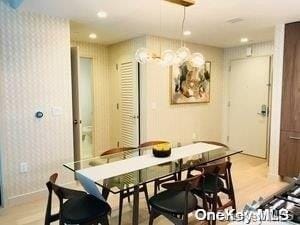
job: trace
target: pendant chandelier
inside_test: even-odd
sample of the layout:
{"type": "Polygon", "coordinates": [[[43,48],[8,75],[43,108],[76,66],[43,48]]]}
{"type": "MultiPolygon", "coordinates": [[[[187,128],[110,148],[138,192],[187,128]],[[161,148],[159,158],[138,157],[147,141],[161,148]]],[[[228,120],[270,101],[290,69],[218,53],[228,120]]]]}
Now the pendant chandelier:
{"type": "MultiPolygon", "coordinates": [[[[182,5],[184,4],[176,3],[183,6],[183,17],[181,27],[181,47],[175,51],[171,50],[172,49],[167,49],[163,51],[161,49],[161,39],[160,42],[160,50],[159,55],[156,54],[150,51],[149,49],[145,48],[139,48],[136,52],[135,57],[136,61],[142,64],[146,64],[147,62],[151,62],[155,61],[164,66],[176,65],[180,65],[188,61],[190,62],[191,66],[195,67],[199,67],[198,68],[203,66],[205,62],[204,56],[200,53],[199,52],[195,53],[191,53],[190,49],[185,46],[184,37],[184,32],[186,16],[186,6],[188,5],[182,5]]],[[[162,13],[161,10],[161,4],[160,7],[160,33],[161,31],[161,23],[162,25],[161,18],[162,13]]]]}

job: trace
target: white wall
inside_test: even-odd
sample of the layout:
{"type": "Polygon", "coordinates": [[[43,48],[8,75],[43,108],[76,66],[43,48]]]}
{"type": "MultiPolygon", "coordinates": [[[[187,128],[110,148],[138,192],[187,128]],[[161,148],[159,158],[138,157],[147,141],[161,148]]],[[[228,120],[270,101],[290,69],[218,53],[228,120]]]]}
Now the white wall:
{"type": "Polygon", "coordinates": [[[64,183],[72,180],[72,173],[68,172],[63,168],[62,163],[73,160],[72,117],[70,55],[70,37],[69,24],[67,20],[54,18],[47,16],[40,16],[26,12],[18,12],[7,7],[1,0],[0,3],[0,108],[0,141],[1,159],[3,166],[5,194],[9,200],[15,200],[22,195],[38,192],[45,189],[45,184],[51,174],[57,171],[60,175],[59,183],[64,183]],[[28,173],[20,174],[19,169],[21,162],[27,162],[29,167],[28,173]],[[62,116],[53,116],[51,112],[54,106],[62,108],[62,116]],[[37,120],[34,116],[37,110],[43,110],[44,118],[37,120]]]}
{"type": "Polygon", "coordinates": [[[285,24],[280,24],[276,26],[275,31],[274,51],[273,64],[273,69],[272,100],[271,123],[271,127],[270,150],[270,156],[269,175],[274,178],[278,177],[279,155],[280,134],[281,112],[282,88],[283,67],[284,49],[284,44],[285,24]]]}
{"type": "MultiPolygon", "coordinates": [[[[151,63],[143,66],[146,71],[141,74],[141,89],[142,93],[141,100],[141,105],[142,113],[141,117],[143,122],[141,126],[142,132],[142,141],[161,139],[170,141],[175,144],[178,142],[185,143],[191,143],[193,140],[193,133],[196,133],[196,140],[211,140],[220,141],[222,129],[222,102],[223,66],[223,49],[219,48],[201,45],[197,44],[187,43],[187,48],[188,46],[193,53],[198,51],[203,53],[207,61],[211,61],[211,99],[210,103],[190,104],[170,105],[170,80],[168,67],[163,67],[156,63],[151,63]]],[[[167,49],[172,49],[177,50],[180,46],[180,41],[149,36],[147,39],[147,48],[159,54],[160,44],[162,45],[162,50],[167,49]]]]}

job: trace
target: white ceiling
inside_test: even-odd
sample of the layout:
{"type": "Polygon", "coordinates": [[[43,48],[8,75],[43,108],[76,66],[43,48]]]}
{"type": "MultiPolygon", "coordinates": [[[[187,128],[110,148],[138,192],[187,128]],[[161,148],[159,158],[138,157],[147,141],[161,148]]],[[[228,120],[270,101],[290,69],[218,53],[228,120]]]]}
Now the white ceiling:
{"type": "MultiPolygon", "coordinates": [[[[98,35],[96,42],[100,42],[106,44],[110,44],[135,37],[147,34],[152,35],[158,35],[171,38],[180,38],[181,32],[181,24],[183,8],[168,2],[164,2],[161,4],[161,0],[25,0],[20,10],[27,10],[49,15],[71,19],[71,35],[73,39],[91,41],[88,37],[89,33],[93,32],[98,35]],[[101,10],[107,11],[108,15],[107,19],[99,19],[96,14],[101,10]],[[162,31],[160,31],[160,4],[162,12],[162,31]]],[[[222,47],[228,47],[240,45],[239,41],[241,37],[247,37],[253,42],[259,42],[273,39],[273,32],[275,24],[300,21],[300,0],[197,0],[196,6],[187,7],[187,15],[186,28],[192,31],[192,35],[187,38],[187,41],[204,44],[222,47]],[[233,24],[225,22],[234,18],[243,18],[242,22],[233,24]]]]}

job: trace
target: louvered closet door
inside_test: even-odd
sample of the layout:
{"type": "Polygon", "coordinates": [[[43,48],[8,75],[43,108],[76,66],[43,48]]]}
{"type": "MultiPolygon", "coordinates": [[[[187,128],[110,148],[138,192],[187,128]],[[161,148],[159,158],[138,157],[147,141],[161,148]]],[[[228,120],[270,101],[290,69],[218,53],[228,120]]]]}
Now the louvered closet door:
{"type": "Polygon", "coordinates": [[[139,95],[138,86],[138,68],[137,63],[133,63],[132,61],[128,61],[120,64],[120,74],[121,96],[120,112],[121,122],[121,135],[120,146],[125,147],[134,147],[139,145],[139,121],[138,98],[138,93],[139,95]]]}

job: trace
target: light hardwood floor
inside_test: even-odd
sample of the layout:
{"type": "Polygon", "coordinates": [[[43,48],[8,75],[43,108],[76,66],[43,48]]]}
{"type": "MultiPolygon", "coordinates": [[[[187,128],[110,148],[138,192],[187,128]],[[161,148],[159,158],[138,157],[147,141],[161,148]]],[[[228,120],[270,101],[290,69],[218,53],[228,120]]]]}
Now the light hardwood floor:
{"type": "MultiPolygon", "coordinates": [[[[233,177],[235,188],[237,204],[240,210],[245,204],[259,198],[261,196],[266,197],[270,195],[286,185],[286,183],[277,181],[272,181],[267,178],[268,169],[265,160],[243,155],[237,155],[232,158],[233,166],[233,177]]],[[[0,211],[0,225],[40,225],[44,224],[44,216],[46,204],[46,198],[44,198],[33,202],[22,205],[16,206],[0,211]]],[[[112,216],[110,220],[110,225],[116,225],[118,220],[118,195],[110,195],[109,202],[113,209],[112,216]]],[[[141,192],[140,209],[140,224],[144,225],[148,224],[148,215],[143,194],[141,192]]],[[[132,206],[125,201],[123,216],[122,225],[131,225],[132,206]]],[[[160,225],[172,224],[164,218],[159,217],[153,224],[160,225]]],[[[200,223],[191,217],[190,224],[195,225],[200,223]]],[[[152,194],[153,186],[149,185],[150,194],[152,194]]],[[[57,202],[54,207],[57,209],[57,202]]],[[[58,223],[53,223],[53,225],[58,225],[58,223]]]]}

